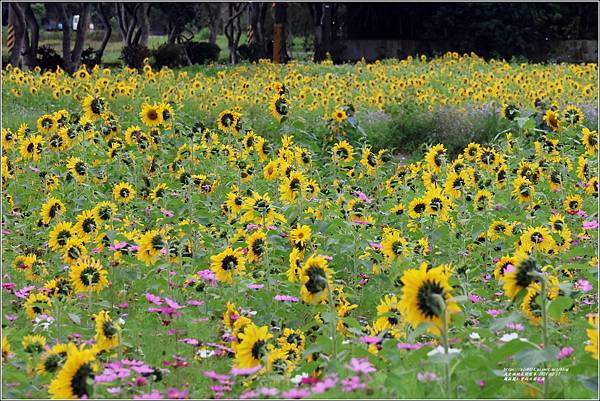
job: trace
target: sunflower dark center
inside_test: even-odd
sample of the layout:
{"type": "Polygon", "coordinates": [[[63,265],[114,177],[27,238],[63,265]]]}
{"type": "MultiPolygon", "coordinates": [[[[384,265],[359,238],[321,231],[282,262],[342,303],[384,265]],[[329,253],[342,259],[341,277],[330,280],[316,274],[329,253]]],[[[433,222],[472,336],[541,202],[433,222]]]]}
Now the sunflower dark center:
{"type": "Polygon", "coordinates": [[[543,242],[544,240],[543,234],[539,232],[534,232],[533,234],[532,232],[530,239],[531,237],[532,242],[533,242],[537,244],[543,242]]]}
{"type": "Polygon", "coordinates": [[[279,358],[274,361],[273,360],[272,367],[273,371],[277,374],[284,374],[287,370],[287,363],[285,359],[279,358]]]}
{"type": "Polygon", "coordinates": [[[27,151],[28,153],[32,153],[34,149],[34,143],[30,142],[27,147],[27,151]]]}
{"type": "Polygon", "coordinates": [[[88,364],[84,364],[76,372],[71,380],[71,386],[73,394],[80,398],[84,396],[88,396],[89,392],[87,381],[88,377],[90,377],[93,372],[91,368],[88,364]]]}
{"type": "Polygon", "coordinates": [[[301,337],[297,334],[296,333],[289,335],[287,338],[287,343],[292,344],[299,346],[301,345],[302,341],[301,337]]]}
{"type": "Polygon", "coordinates": [[[82,162],[80,161],[76,163],[74,168],[78,175],[85,175],[86,173],[86,165],[82,162]]]}
{"type": "Polygon", "coordinates": [[[254,359],[258,360],[262,360],[266,354],[266,344],[264,340],[257,340],[253,345],[251,351],[251,353],[254,359]]]}
{"type": "Polygon", "coordinates": [[[45,359],[44,364],[44,370],[50,373],[52,373],[56,371],[62,363],[63,362],[66,355],[66,354],[61,353],[59,354],[54,354],[50,355],[45,359]]]}
{"type": "Polygon", "coordinates": [[[113,323],[109,320],[105,320],[103,323],[102,328],[104,336],[110,339],[111,338],[117,333],[117,330],[113,323]]]}
{"type": "Polygon", "coordinates": [[[403,252],[404,248],[404,244],[400,241],[395,241],[392,245],[392,249],[395,254],[398,255],[399,255],[403,252]]]}
{"type": "Polygon", "coordinates": [[[377,163],[376,156],[372,153],[370,151],[367,157],[367,162],[371,167],[375,167],[377,163]]]}
{"type": "Polygon", "coordinates": [[[238,258],[233,255],[228,255],[222,259],[222,269],[227,271],[235,269],[236,266],[237,268],[238,262],[238,258]]]}
{"type": "Polygon", "coordinates": [[[295,178],[290,181],[290,188],[292,191],[296,191],[300,190],[301,186],[300,184],[300,180],[296,178],[295,178]]]}
{"type": "Polygon", "coordinates": [[[577,209],[578,209],[579,204],[578,201],[577,201],[574,200],[569,202],[569,207],[574,210],[577,209]]]}
{"type": "Polygon", "coordinates": [[[165,245],[165,241],[164,238],[160,235],[155,235],[151,240],[151,242],[153,249],[158,250],[163,249],[165,245]]]}
{"type": "Polygon", "coordinates": [[[399,323],[400,313],[397,309],[394,308],[389,311],[392,315],[387,317],[388,322],[393,326],[397,325],[399,323]]]}
{"type": "Polygon", "coordinates": [[[261,256],[264,250],[264,242],[263,240],[259,238],[260,239],[255,240],[252,245],[252,249],[253,253],[257,255],[257,256],[261,256]]]}
{"type": "Polygon", "coordinates": [[[254,209],[255,210],[260,213],[264,213],[268,211],[270,208],[269,204],[263,199],[260,199],[255,202],[254,209]]]}
{"type": "Polygon", "coordinates": [[[96,223],[95,219],[90,217],[85,219],[82,224],[83,231],[87,233],[90,233],[96,230],[96,223]]]}
{"type": "Polygon", "coordinates": [[[122,198],[126,198],[128,197],[130,192],[128,188],[121,188],[119,192],[119,194],[122,198]]]}
{"type": "Polygon", "coordinates": [[[68,230],[61,230],[58,234],[56,238],[57,238],[57,243],[62,246],[66,245],[67,240],[71,237],[71,232],[68,230]]]}
{"type": "Polygon", "coordinates": [[[56,203],[54,203],[51,207],[49,211],[49,216],[52,218],[54,218],[61,209],[61,208],[60,204],[56,203]]]}
{"type": "Polygon", "coordinates": [[[538,270],[537,265],[535,261],[531,259],[526,259],[522,264],[518,266],[516,277],[516,283],[521,287],[527,287],[533,280],[530,274],[531,273],[538,270]]]}
{"type": "Polygon", "coordinates": [[[221,122],[223,126],[228,127],[233,123],[233,119],[234,120],[232,115],[228,113],[225,113],[221,118],[221,122]]]}
{"type": "Polygon", "coordinates": [[[101,114],[104,108],[104,103],[102,99],[96,98],[92,100],[91,105],[91,109],[93,113],[97,115],[101,114]]]}
{"type": "Polygon", "coordinates": [[[49,140],[51,146],[57,148],[61,147],[63,143],[63,138],[59,135],[53,135],[55,136],[51,137],[50,142],[49,140]]]}
{"type": "Polygon", "coordinates": [[[419,289],[417,296],[417,305],[422,314],[428,318],[432,318],[441,315],[442,311],[438,301],[434,295],[441,295],[445,300],[445,292],[441,285],[438,282],[430,280],[425,280],[419,289]]]}
{"type": "Polygon", "coordinates": [[[98,216],[99,216],[101,220],[105,221],[110,219],[112,215],[112,208],[108,206],[104,206],[100,208],[99,207],[98,216]]]}
{"type": "Polygon", "coordinates": [[[336,152],[337,156],[343,159],[347,158],[349,154],[347,149],[345,148],[339,148],[336,152]]]}
{"type": "Polygon", "coordinates": [[[77,246],[73,246],[69,248],[68,252],[68,256],[72,259],[78,259],[81,255],[81,251],[79,247],[77,246]]]}
{"type": "Polygon", "coordinates": [[[158,119],[158,114],[156,110],[152,109],[150,109],[147,113],[146,115],[149,120],[153,121],[158,119]]]}
{"type": "Polygon", "coordinates": [[[288,112],[289,107],[288,106],[286,100],[283,98],[279,98],[275,103],[276,112],[282,115],[286,115],[288,112]]]}
{"type": "Polygon", "coordinates": [[[413,209],[415,213],[420,214],[421,214],[425,211],[426,205],[423,203],[419,203],[415,205],[413,209]]]}
{"type": "Polygon", "coordinates": [[[434,197],[436,198],[432,198],[430,202],[430,206],[432,210],[437,211],[441,210],[443,206],[443,202],[440,198],[434,197]]]}
{"type": "Polygon", "coordinates": [[[307,274],[309,279],[305,285],[307,290],[312,294],[318,293],[324,290],[327,286],[327,281],[325,272],[322,267],[317,266],[313,266],[308,269],[307,274]]]}
{"type": "Polygon", "coordinates": [[[82,282],[85,286],[90,286],[95,284],[99,282],[100,278],[100,273],[95,269],[91,267],[85,267],[87,268],[83,269],[80,275],[80,278],[82,282]]]}

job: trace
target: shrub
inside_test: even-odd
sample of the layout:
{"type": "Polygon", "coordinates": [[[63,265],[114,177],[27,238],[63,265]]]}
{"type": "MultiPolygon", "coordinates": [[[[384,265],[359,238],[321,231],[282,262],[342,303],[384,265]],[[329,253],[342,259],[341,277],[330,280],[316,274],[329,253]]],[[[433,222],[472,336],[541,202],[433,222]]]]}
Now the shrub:
{"type": "Polygon", "coordinates": [[[151,51],[146,46],[140,45],[131,45],[123,47],[120,58],[128,67],[140,69],[143,67],[143,62],[145,58],[149,58],[151,55],[151,51]]]}
{"type": "Polygon", "coordinates": [[[188,64],[187,58],[185,52],[185,48],[181,45],[173,43],[165,43],[160,46],[152,52],[155,66],[159,69],[163,67],[167,67],[171,68],[183,66],[188,64]]]}
{"type": "Polygon", "coordinates": [[[391,118],[389,122],[372,134],[371,141],[385,147],[396,150],[403,154],[407,154],[417,151],[423,150],[424,145],[430,145],[441,143],[448,149],[449,154],[455,156],[471,142],[486,144],[493,140],[496,135],[510,126],[510,122],[501,118],[500,113],[490,106],[476,107],[467,106],[464,111],[450,106],[438,108],[430,111],[425,107],[413,104],[407,102],[390,107],[385,111],[391,118]]]}
{"type": "Polygon", "coordinates": [[[186,47],[187,53],[191,62],[194,64],[204,64],[217,61],[221,50],[218,45],[207,42],[189,42],[186,47]]]}
{"type": "Polygon", "coordinates": [[[99,62],[96,51],[91,47],[86,48],[82,53],[81,59],[81,63],[85,65],[88,69],[92,69],[95,66],[99,64],[99,62]]]}
{"type": "Polygon", "coordinates": [[[239,46],[238,51],[239,55],[243,60],[247,60],[253,62],[255,62],[262,58],[265,58],[267,55],[264,49],[258,44],[255,42],[249,45],[246,44],[239,46]]]}
{"type": "Polygon", "coordinates": [[[54,50],[47,46],[39,46],[37,53],[37,64],[41,69],[42,71],[46,71],[50,70],[55,71],[59,67],[63,68],[64,62],[63,58],[54,50]]]}

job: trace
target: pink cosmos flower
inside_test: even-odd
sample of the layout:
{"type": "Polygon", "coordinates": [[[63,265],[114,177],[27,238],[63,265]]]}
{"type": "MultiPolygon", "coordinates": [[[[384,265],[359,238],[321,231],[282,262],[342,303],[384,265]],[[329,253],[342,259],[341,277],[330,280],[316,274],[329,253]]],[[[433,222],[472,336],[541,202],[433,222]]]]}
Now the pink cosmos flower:
{"type": "Polygon", "coordinates": [[[476,303],[480,302],[482,298],[475,294],[471,294],[467,296],[469,297],[468,298],[471,302],[476,303]]]}
{"type": "Polygon", "coordinates": [[[418,342],[414,344],[408,343],[400,343],[400,341],[397,345],[398,350],[399,349],[416,350],[420,349],[423,345],[422,343],[418,342]]]}
{"type": "Polygon", "coordinates": [[[311,394],[309,390],[303,389],[292,389],[290,390],[282,393],[283,398],[292,399],[301,399],[306,397],[310,395],[311,394]]]}
{"type": "Polygon", "coordinates": [[[557,355],[557,359],[559,360],[564,359],[570,356],[574,351],[573,347],[568,346],[566,347],[561,348],[557,355]]]}
{"type": "Polygon", "coordinates": [[[273,298],[278,301],[289,302],[299,302],[299,298],[291,296],[283,295],[277,295],[273,298]]]}
{"type": "Polygon", "coordinates": [[[145,295],[147,300],[152,303],[157,305],[161,305],[162,303],[162,301],[160,297],[152,294],[150,293],[146,293],[145,295]]]}
{"type": "Polygon", "coordinates": [[[495,318],[504,312],[500,311],[502,310],[490,309],[487,312],[488,314],[494,318],[495,318]]]}
{"type": "Polygon", "coordinates": [[[346,365],[347,368],[357,373],[368,374],[377,370],[369,363],[368,358],[352,358],[349,364],[346,365]]]}
{"type": "Polygon", "coordinates": [[[240,368],[232,367],[231,372],[231,374],[238,376],[244,376],[251,375],[259,371],[262,367],[261,365],[257,365],[256,367],[248,368],[240,368]]]}
{"type": "Polygon", "coordinates": [[[587,221],[583,223],[583,229],[594,229],[598,227],[598,222],[595,220],[591,221],[587,221]]]}
{"type": "Polygon", "coordinates": [[[575,288],[585,293],[586,293],[592,290],[593,288],[589,281],[583,279],[579,279],[575,284],[575,288]]]}

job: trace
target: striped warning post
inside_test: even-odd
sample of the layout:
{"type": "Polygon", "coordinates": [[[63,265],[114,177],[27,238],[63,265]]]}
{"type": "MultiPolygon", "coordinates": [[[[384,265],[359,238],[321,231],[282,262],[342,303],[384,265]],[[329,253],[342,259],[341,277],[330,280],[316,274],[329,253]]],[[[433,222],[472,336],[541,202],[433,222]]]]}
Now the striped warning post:
{"type": "Polygon", "coordinates": [[[13,49],[15,42],[15,36],[14,27],[11,23],[11,25],[8,25],[7,34],[6,47],[7,51],[11,51],[13,49]]]}

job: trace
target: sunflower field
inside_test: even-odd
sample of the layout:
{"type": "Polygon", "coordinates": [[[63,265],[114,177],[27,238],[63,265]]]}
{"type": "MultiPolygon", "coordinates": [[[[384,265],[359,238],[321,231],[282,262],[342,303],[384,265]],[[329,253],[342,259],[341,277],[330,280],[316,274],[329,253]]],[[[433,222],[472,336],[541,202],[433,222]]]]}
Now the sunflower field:
{"type": "Polygon", "coordinates": [[[177,70],[82,68],[71,76],[63,72],[24,71],[9,67],[2,71],[2,340],[3,394],[14,398],[596,398],[598,362],[598,165],[597,64],[517,64],[450,53],[436,59],[421,58],[341,65],[329,63],[249,64],[177,70]],[[423,131],[423,154],[403,154],[403,149],[383,149],[375,140],[390,107],[406,101],[431,112],[450,105],[463,113],[484,108],[504,124],[488,143],[472,143],[455,153],[441,143],[427,143],[428,133],[423,131]]]}

